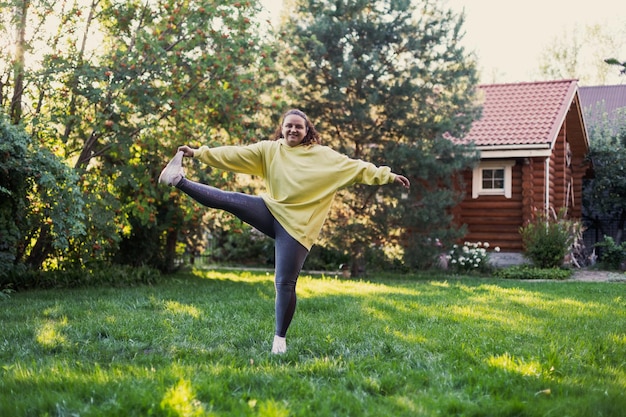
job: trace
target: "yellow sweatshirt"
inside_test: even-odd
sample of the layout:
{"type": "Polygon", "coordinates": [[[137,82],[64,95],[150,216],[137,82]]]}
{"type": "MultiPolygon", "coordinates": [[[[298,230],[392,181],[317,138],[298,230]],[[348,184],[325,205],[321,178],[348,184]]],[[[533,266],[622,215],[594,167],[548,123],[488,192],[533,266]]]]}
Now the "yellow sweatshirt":
{"type": "Polygon", "coordinates": [[[290,235],[308,249],[312,247],[319,234],[328,213],[337,190],[357,183],[376,185],[392,183],[396,176],[389,167],[384,166],[378,167],[371,163],[350,158],[323,145],[302,145],[294,147],[288,146],[283,138],[275,141],[263,141],[246,146],[226,146],[211,148],[204,146],[194,151],[194,156],[210,166],[228,171],[259,176],[265,180],[267,192],[260,194],[269,210],[290,235]]]}

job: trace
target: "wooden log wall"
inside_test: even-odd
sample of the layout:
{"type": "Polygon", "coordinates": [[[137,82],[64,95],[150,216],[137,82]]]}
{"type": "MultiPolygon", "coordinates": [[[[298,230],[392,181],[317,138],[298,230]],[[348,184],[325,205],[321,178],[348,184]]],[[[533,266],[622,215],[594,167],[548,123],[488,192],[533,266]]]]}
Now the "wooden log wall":
{"type": "Polygon", "coordinates": [[[565,138],[565,122],[557,137],[550,160],[550,206],[557,214],[562,207],[569,207],[567,190],[568,186],[568,179],[572,176],[567,173],[572,170],[567,163],[567,144],[565,138]]]}
{"type": "Polygon", "coordinates": [[[587,172],[589,164],[585,159],[585,155],[580,156],[576,155],[572,157],[572,187],[573,193],[570,213],[570,217],[577,219],[582,218],[582,202],[583,184],[583,180],[587,172]]]}
{"type": "Polygon", "coordinates": [[[519,234],[522,218],[522,172],[520,164],[516,164],[512,171],[512,198],[508,199],[503,196],[493,196],[483,195],[476,199],[472,199],[471,192],[472,176],[471,172],[466,173],[465,180],[469,190],[468,194],[459,206],[457,221],[467,225],[468,233],[463,240],[473,242],[488,242],[491,247],[499,246],[502,251],[522,251],[521,238],[519,234]]]}
{"type": "MultiPolygon", "coordinates": [[[[502,251],[519,252],[524,251],[519,229],[533,219],[539,213],[546,213],[546,157],[527,158],[518,158],[512,169],[512,197],[482,195],[475,199],[472,198],[472,171],[467,172],[463,175],[466,186],[466,197],[452,212],[457,223],[467,225],[468,232],[463,241],[480,242],[488,242],[491,247],[499,246],[502,251]]],[[[582,214],[582,201],[583,179],[587,173],[589,165],[584,155],[568,149],[567,122],[563,123],[548,161],[549,184],[548,207],[558,213],[561,208],[566,207],[569,218],[581,219],[582,214]]]]}
{"type": "MultiPolygon", "coordinates": [[[[546,162],[545,157],[536,157],[534,158],[525,158],[523,163],[529,165],[529,172],[527,175],[532,175],[532,180],[526,192],[532,195],[532,203],[528,204],[524,206],[524,224],[534,219],[538,212],[544,213],[545,209],[546,195],[546,162]]],[[[554,176],[552,170],[551,168],[549,173],[551,180],[554,176]]]]}
{"type": "Polygon", "coordinates": [[[585,155],[575,155],[568,146],[565,124],[560,132],[550,161],[551,171],[554,170],[554,178],[551,184],[551,206],[557,214],[561,208],[567,208],[567,218],[580,219],[582,215],[582,201],[583,179],[587,170],[587,164],[585,160],[585,155]]]}

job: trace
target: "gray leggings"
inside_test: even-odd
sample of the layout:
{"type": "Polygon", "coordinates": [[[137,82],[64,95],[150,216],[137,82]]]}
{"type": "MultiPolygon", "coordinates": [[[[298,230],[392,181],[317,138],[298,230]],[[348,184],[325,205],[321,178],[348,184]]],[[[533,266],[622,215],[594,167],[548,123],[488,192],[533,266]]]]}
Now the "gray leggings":
{"type": "Polygon", "coordinates": [[[212,208],[221,209],[229,212],[258,230],[275,240],[275,334],[281,337],[285,337],[296,308],[296,282],[308,253],[307,249],[290,235],[274,217],[266,206],[262,198],[241,193],[224,191],[207,185],[191,181],[184,178],[175,186],[203,205],[212,208]]]}

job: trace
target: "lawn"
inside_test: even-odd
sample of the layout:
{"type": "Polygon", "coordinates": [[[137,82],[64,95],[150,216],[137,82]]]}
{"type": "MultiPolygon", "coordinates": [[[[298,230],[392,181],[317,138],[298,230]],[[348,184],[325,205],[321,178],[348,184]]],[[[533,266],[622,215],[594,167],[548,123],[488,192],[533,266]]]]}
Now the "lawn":
{"type": "Polygon", "coordinates": [[[288,353],[279,357],[270,354],[273,326],[273,276],[260,272],[195,271],[175,275],[154,286],[31,291],[0,298],[0,416],[472,416],[623,416],[626,409],[626,283],[537,282],[471,278],[407,276],[370,277],[363,281],[303,276],[298,283],[299,304],[288,338],[288,353]]]}

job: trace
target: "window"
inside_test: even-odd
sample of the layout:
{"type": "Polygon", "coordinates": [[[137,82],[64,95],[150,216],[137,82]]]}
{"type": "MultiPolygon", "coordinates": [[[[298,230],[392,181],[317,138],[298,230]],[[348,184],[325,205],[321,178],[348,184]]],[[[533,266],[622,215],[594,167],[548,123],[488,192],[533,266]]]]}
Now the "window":
{"type": "Polygon", "coordinates": [[[473,172],[473,186],[472,194],[473,198],[477,198],[481,195],[502,195],[507,198],[511,198],[511,190],[512,168],[515,164],[514,160],[506,161],[483,161],[473,172]]]}
{"type": "Polygon", "coordinates": [[[502,168],[495,169],[482,169],[482,186],[483,190],[504,190],[505,178],[505,170],[502,168]]]}

